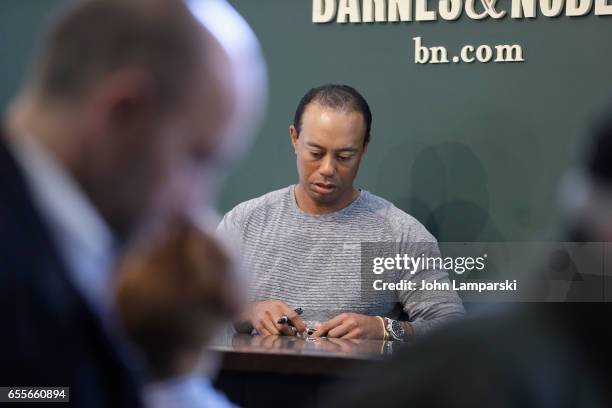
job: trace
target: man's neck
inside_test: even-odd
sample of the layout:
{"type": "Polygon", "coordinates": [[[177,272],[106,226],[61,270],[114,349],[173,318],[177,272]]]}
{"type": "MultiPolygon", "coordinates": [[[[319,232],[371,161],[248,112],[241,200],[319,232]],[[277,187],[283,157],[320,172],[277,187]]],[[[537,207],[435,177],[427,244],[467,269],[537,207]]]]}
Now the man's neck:
{"type": "Polygon", "coordinates": [[[306,213],[311,214],[318,215],[336,212],[345,208],[351,204],[359,195],[359,190],[353,187],[349,190],[350,194],[346,194],[331,203],[320,203],[311,199],[300,184],[297,184],[295,188],[295,199],[299,208],[306,213]]]}
{"type": "Polygon", "coordinates": [[[11,107],[7,115],[7,125],[8,137],[18,144],[22,140],[30,140],[43,149],[50,156],[72,174],[73,172],[76,144],[70,136],[72,131],[71,127],[74,120],[69,120],[70,115],[64,114],[61,108],[49,108],[32,95],[26,94],[19,97],[11,107]]]}
{"type": "Polygon", "coordinates": [[[58,103],[54,104],[42,101],[38,98],[28,93],[23,93],[11,106],[6,117],[8,137],[15,144],[33,144],[40,148],[46,155],[65,170],[68,176],[76,183],[99,214],[113,231],[116,237],[123,238],[127,235],[124,230],[111,222],[112,217],[109,216],[102,201],[97,198],[96,194],[99,190],[97,182],[100,178],[100,170],[105,171],[106,167],[99,165],[100,161],[89,153],[96,150],[99,156],[101,150],[92,148],[89,143],[85,142],[78,119],[77,109],[74,105],[58,103]]]}

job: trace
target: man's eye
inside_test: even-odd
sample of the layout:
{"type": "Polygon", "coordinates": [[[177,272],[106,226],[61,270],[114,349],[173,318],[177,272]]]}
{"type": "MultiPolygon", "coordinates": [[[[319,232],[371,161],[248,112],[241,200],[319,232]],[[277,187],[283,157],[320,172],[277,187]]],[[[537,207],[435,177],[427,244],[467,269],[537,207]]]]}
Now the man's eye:
{"type": "Polygon", "coordinates": [[[353,157],[351,156],[338,156],[338,160],[343,161],[347,161],[351,159],[353,157]]]}
{"type": "Polygon", "coordinates": [[[320,158],[324,155],[322,153],[318,152],[311,152],[311,156],[314,158],[320,158]]]}

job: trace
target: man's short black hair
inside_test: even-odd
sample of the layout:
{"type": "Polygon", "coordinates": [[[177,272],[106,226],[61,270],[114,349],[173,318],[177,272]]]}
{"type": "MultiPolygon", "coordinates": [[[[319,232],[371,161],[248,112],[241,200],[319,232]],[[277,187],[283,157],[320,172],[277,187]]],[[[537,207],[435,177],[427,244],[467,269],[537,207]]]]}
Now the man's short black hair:
{"type": "Polygon", "coordinates": [[[370,141],[370,134],[372,118],[371,112],[368,104],[363,96],[355,89],[347,85],[329,84],[310,89],[301,99],[295,112],[293,124],[298,134],[300,133],[302,116],[306,106],[312,102],[316,102],[323,106],[342,111],[351,112],[360,112],[366,125],[366,130],[364,140],[364,145],[370,141]]]}

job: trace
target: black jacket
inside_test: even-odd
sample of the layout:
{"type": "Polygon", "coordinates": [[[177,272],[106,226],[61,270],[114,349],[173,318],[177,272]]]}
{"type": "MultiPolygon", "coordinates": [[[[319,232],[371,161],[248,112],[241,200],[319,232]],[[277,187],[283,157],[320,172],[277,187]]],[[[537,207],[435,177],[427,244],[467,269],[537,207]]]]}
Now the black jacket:
{"type": "Polygon", "coordinates": [[[30,192],[20,168],[7,147],[5,138],[0,134],[0,364],[0,386],[69,386],[71,406],[94,407],[140,407],[139,389],[137,377],[123,361],[117,348],[110,340],[100,321],[68,278],[67,269],[47,228],[33,204],[30,192]]]}

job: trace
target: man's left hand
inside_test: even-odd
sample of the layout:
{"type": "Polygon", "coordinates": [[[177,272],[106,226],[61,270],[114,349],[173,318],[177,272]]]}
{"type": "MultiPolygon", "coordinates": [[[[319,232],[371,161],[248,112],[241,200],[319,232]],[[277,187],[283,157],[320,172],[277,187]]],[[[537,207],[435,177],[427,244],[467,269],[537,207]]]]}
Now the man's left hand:
{"type": "Polygon", "coordinates": [[[384,332],[380,317],[364,315],[353,313],[343,313],[330,320],[325,322],[318,327],[315,326],[316,330],[312,337],[324,337],[350,339],[383,339],[384,332]]]}

